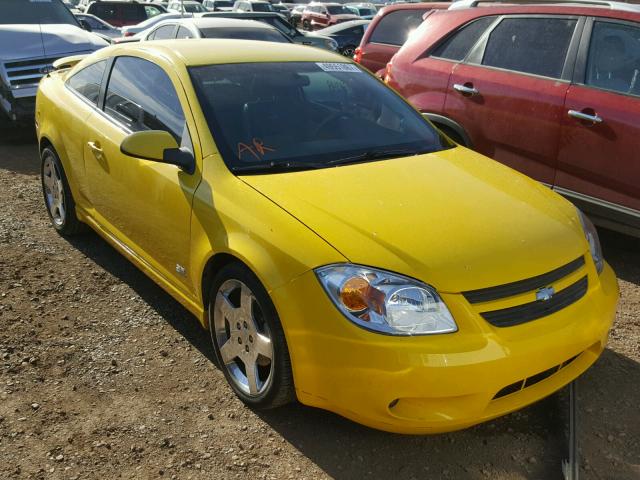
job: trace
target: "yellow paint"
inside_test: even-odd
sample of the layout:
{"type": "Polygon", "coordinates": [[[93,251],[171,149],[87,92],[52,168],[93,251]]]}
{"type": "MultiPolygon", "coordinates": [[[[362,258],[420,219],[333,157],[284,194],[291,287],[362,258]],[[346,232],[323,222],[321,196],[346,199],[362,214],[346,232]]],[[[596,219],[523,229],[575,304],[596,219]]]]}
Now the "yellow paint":
{"type": "MultiPolygon", "coordinates": [[[[244,262],[260,278],[274,301],[287,336],[298,398],[303,403],[328,409],[375,428],[406,433],[434,433],[462,428],[502,415],[547,396],[585,371],[602,352],[615,313],[618,291],[615,276],[609,266],[598,276],[574,208],[568,202],[532,180],[462,147],[427,155],[333,168],[271,175],[237,177],[230,173],[221,159],[196,98],[187,71],[188,65],[265,61],[347,61],[342,57],[312,48],[257,42],[212,40],[180,41],[111,46],[90,55],[69,71],[53,72],[41,84],[36,103],[39,141],[52,143],[64,165],[80,217],[206,324],[207,294],[202,288],[204,267],[215,255],[226,254],[244,262]],[[179,96],[195,152],[196,170],[191,176],[174,166],[126,156],[119,150],[128,133],[65,87],[64,79],[90,63],[116,55],[138,56],[154,62],[167,72],[179,96]],[[318,266],[348,261],[382,268],[419,279],[437,288],[460,328],[453,334],[412,337],[393,337],[362,330],[343,317],[325,294],[312,270],[318,266]],[[516,327],[495,328],[481,318],[482,304],[470,305],[459,292],[512,282],[548,272],[584,254],[587,266],[553,285],[560,290],[586,274],[590,287],[584,299],[552,315],[516,327]],[[558,365],[579,353],[580,357],[553,376],[520,392],[495,400],[490,399],[502,387],[558,365]],[[88,147],[98,141],[100,152],[88,147]]],[[[499,309],[533,300],[533,293],[489,303],[499,309]]]]}

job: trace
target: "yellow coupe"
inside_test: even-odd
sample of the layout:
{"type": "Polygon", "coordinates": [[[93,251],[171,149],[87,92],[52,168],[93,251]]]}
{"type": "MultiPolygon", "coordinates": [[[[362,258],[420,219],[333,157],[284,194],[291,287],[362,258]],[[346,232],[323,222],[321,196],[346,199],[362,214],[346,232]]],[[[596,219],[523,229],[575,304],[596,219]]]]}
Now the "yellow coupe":
{"type": "Polygon", "coordinates": [[[342,56],[302,46],[231,40],[176,40],[108,47],[88,56],[61,59],[39,85],[36,109],[44,198],[54,229],[67,236],[90,226],[193,313],[208,328],[220,366],[234,392],[251,407],[268,409],[297,399],[379,429],[408,433],[433,433],[459,429],[511,412],[554,392],[583,373],[603,352],[619,296],[615,275],[603,259],[595,228],[575,207],[544,186],[504,166],[451,142],[392,90],[342,56]]]}

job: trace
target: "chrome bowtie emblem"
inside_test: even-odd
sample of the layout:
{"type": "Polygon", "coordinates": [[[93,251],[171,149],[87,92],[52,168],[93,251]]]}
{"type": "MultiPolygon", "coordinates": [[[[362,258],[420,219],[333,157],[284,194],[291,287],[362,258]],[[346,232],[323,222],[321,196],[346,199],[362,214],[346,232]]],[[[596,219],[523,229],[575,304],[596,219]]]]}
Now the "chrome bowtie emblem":
{"type": "Polygon", "coordinates": [[[552,287],[543,287],[545,288],[540,288],[536,293],[536,300],[541,301],[547,301],[551,299],[554,295],[556,290],[552,287]]]}

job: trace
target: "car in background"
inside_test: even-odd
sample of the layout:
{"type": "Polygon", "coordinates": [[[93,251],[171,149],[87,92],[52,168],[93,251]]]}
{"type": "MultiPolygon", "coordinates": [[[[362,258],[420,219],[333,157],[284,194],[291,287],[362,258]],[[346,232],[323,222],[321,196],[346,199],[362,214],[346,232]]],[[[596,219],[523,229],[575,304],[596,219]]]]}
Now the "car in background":
{"type": "Polygon", "coordinates": [[[8,117],[10,121],[33,125],[34,117],[34,105],[37,88],[41,78],[51,70],[54,62],[63,57],[90,53],[108,45],[106,41],[83,28],[79,22],[65,5],[59,0],[51,0],[47,2],[33,2],[29,0],[2,0],[0,20],[0,115],[8,117]]]}
{"type": "Polygon", "coordinates": [[[201,3],[205,9],[210,12],[227,11],[233,11],[234,0],[205,0],[201,3]]]}
{"type": "MultiPolygon", "coordinates": [[[[404,433],[427,434],[460,429],[504,415],[551,395],[587,371],[604,352],[619,296],[616,277],[597,244],[597,231],[573,205],[537,182],[471,150],[453,144],[395,92],[344,57],[326,51],[293,45],[231,40],[172,40],[116,46],[83,58],[68,60],[41,83],[36,107],[40,121],[37,128],[43,200],[53,230],[65,236],[81,232],[87,224],[188,309],[209,332],[216,361],[234,393],[251,408],[267,410],[294,401],[332,411],[375,428],[404,433]]],[[[120,335],[116,325],[104,335],[120,335]]],[[[195,368],[189,384],[199,384],[195,368]]]]}
{"type": "Polygon", "coordinates": [[[461,2],[453,5],[455,9],[431,15],[392,59],[385,80],[453,139],[544,183],[574,202],[602,226],[640,236],[640,82],[640,6],[631,4],[582,5],[478,6],[477,2],[461,2]]]}
{"type": "Polygon", "coordinates": [[[275,12],[270,2],[261,0],[238,0],[234,3],[233,10],[235,12],[275,12]]]}
{"type": "Polygon", "coordinates": [[[144,32],[139,40],[143,41],[177,39],[212,38],[265,41],[283,43],[292,43],[290,39],[283,34],[277,29],[265,23],[251,20],[243,20],[223,18],[187,18],[185,19],[168,20],[159,24],[154,28],[144,32]]]}
{"type": "Polygon", "coordinates": [[[80,13],[80,11],[75,4],[68,0],[63,0],[63,3],[73,14],[80,13]]]}
{"type": "Polygon", "coordinates": [[[303,29],[309,31],[324,28],[342,22],[359,19],[360,18],[345,6],[338,3],[326,3],[312,2],[304,9],[301,21],[303,29]]]}
{"type": "MultiPolygon", "coordinates": [[[[359,44],[371,20],[353,20],[328,27],[314,32],[330,38],[336,41],[338,45],[338,51],[345,56],[352,58],[356,48],[359,44]]],[[[308,35],[312,36],[313,34],[308,35]]]]}
{"type": "Polygon", "coordinates": [[[302,16],[307,5],[297,5],[292,7],[290,11],[289,18],[289,22],[296,27],[301,27],[302,23],[302,16]]]}
{"type": "Polygon", "coordinates": [[[181,18],[188,18],[194,16],[190,14],[168,13],[164,13],[148,19],[140,23],[135,25],[127,26],[121,28],[122,36],[126,38],[132,37],[151,28],[161,22],[167,20],[181,18]]]}
{"type": "Polygon", "coordinates": [[[137,24],[162,13],[167,13],[166,9],[160,5],[148,3],[140,3],[133,1],[123,1],[102,0],[91,2],[84,13],[92,14],[99,18],[116,27],[120,27],[137,24]]]}
{"type": "Polygon", "coordinates": [[[312,46],[329,50],[335,52],[338,48],[338,43],[329,37],[313,32],[305,32],[299,30],[284,19],[280,14],[273,12],[213,12],[211,13],[203,14],[201,18],[225,18],[248,19],[265,22],[281,31],[285,35],[290,38],[292,42],[304,45],[312,46]]]}
{"type": "Polygon", "coordinates": [[[93,33],[99,33],[113,39],[114,38],[118,38],[122,36],[122,31],[118,28],[93,15],[89,14],[81,13],[75,13],[75,16],[84,26],[86,23],[93,33]]]}
{"type": "Polygon", "coordinates": [[[288,7],[281,3],[272,3],[271,5],[274,11],[284,16],[286,18],[285,19],[289,20],[290,16],[290,11],[288,7]]]}
{"type": "Polygon", "coordinates": [[[362,65],[371,71],[381,76],[388,62],[405,42],[410,34],[422,23],[424,15],[429,13],[436,9],[447,9],[451,4],[446,2],[436,3],[416,3],[398,4],[387,6],[381,9],[370,24],[354,54],[354,61],[362,65]]]}
{"type": "Polygon", "coordinates": [[[370,20],[374,18],[377,13],[377,9],[373,4],[357,3],[349,3],[344,5],[355,14],[362,19],[370,20]]]}
{"type": "Polygon", "coordinates": [[[203,13],[208,11],[200,2],[193,0],[172,0],[168,5],[167,12],[172,13],[187,13],[194,14],[203,13]]]}

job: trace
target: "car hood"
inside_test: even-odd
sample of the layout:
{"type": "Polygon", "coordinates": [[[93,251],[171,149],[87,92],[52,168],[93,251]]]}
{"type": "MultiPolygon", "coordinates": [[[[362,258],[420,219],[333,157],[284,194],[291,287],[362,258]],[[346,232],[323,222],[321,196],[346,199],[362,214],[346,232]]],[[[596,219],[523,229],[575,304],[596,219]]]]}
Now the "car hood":
{"type": "Polygon", "coordinates": [[[106,41],[93,34],[73,25],[63,24],[29,24],[27,25],[0,25],[0,59],[5,61],[41,57],[60,57],[70,54],[93,51],[108,45],[106,41]]]}
{"type": "Polygon", "coordinates": [[[420,279],[444,292],[459,292],[507,283],[545,273],[576,259],[587,251],[587,245],[574,207],[548,188],[498,163],[464,148],[458,147],[438,153],[324,169],[266,175],[242,176],[244,181],[287,211],[322,237],[352,262],[385,269],[420,279]]]}

